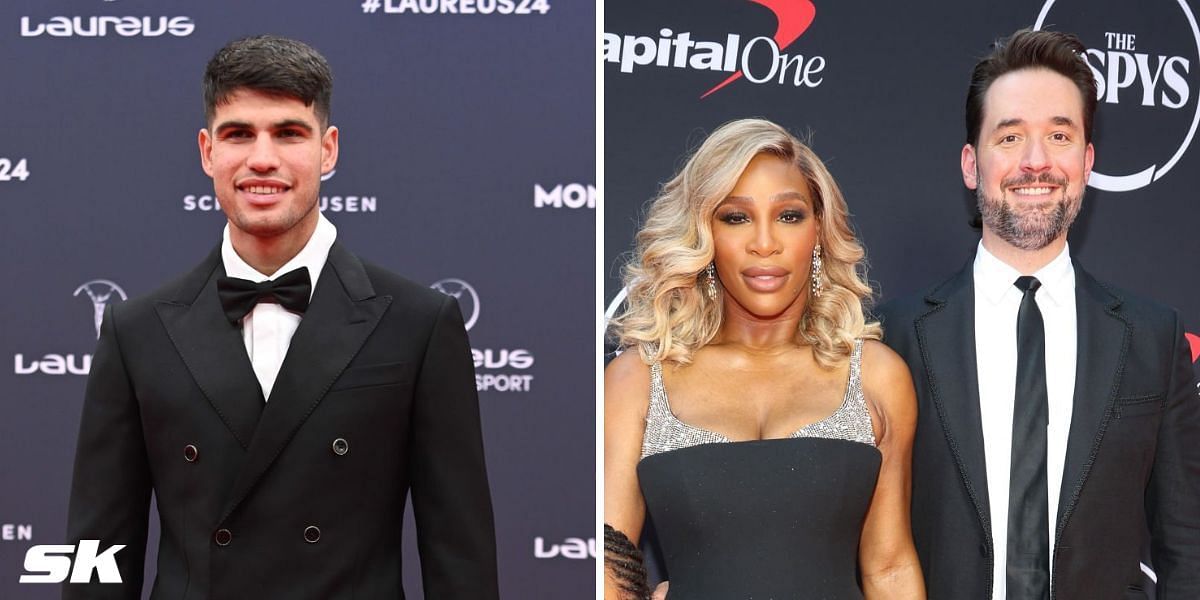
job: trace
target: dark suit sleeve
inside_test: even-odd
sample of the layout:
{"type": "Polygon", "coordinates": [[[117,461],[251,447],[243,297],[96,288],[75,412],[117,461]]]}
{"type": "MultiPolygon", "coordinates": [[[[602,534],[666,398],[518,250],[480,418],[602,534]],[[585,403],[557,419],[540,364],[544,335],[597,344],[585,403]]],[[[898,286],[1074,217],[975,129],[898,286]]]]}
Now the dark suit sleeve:
{"type": "Polygon", "coordinates": [[[1190,351],[1177,316],[1174,334],[1177,343],[1172,355],[1171,372],[1147,498],[1148,516],[1152,539],[1152,560],[1159,579],[1156,590],[1158,600],[1200,599],[1200,400],[1191,363],[1190,351]]]}
{"type": "Polygon", "coordinates": [[[64,583],[63,600],[104,599],[138,600],[141,593],[151,482],[138,404],[133,392],[120,347],[113,308],[111,304],[106,310],[87,385],[76,452],[67,526],[68,543],[78,544],[81,539],[99,539],[99,553],[116,544],[126,546],[115,554],[122,583],[64,583]]]}
{"type": "Polygon", "coordinates": [[[482,442],[482,435],[471,353],[460,311],[455,300],[447,296],[440,308],[418,377],[412,429],[412,495],[425,597],[443,600],[493,600],[498,598],[495,534],[482,442]]]}

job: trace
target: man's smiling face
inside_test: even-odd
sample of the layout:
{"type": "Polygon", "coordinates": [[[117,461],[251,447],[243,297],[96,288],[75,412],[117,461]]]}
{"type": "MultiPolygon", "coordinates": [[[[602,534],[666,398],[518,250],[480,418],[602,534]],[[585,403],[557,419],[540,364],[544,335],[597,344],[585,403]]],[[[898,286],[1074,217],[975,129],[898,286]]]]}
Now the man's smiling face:
{"type": "Polygon", "coordinates": [[[1080,91],[1070,79],[1047,69],[1029,68],[1008,73],[994,80],[984,96],[982,121],[977,144],[963,147],[961,167],[965,184],[976,192],[985,230],[1005,243],[1022,250],[1038,250],[1065,236],[1080,208],[1083,192],[1093,164],[1093,147],[1085,138],[1083,127],[1083,102],[1080,91]]]}
{"type": "Polygon", "coordinates": [[[292,97],[269,94],[249,89],[239,89],[217,106],[211,123],[198,134],[203,169],[213,179],[215,193],[229,221],[232,235],[248,235],[261,238],[272,238],[302,229],[314,229],[318,216],[316,209],[321,175],[336,166],[338,129],[325,126],[316,115],[313,108],[292,97]]]}

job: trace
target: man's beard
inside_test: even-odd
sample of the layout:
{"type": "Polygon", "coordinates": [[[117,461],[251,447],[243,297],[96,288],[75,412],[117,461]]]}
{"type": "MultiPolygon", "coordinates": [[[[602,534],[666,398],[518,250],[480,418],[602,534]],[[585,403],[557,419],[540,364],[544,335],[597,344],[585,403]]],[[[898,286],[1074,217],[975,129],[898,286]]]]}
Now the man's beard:
{"type": "Polygon", "coordinates": [[[1064,191],[1063,197],[1059,202],[1048,201],[1038,205],[1033,205],[1017,200],[1018,211],[1001,199],[989,197],[982,186],[977,187],[977,204],[985,227],[1007,243],[1019,249],[1032,251],[1043,249],[1067,231],[1080,211],[1080,197],[1067,195],[1067,181],[1046,173],[1036,176],[1028,174],[1002,181],[1001,190],[1017,185],[1031,185],[1037,183],[1054,184],[1064,191]]]}

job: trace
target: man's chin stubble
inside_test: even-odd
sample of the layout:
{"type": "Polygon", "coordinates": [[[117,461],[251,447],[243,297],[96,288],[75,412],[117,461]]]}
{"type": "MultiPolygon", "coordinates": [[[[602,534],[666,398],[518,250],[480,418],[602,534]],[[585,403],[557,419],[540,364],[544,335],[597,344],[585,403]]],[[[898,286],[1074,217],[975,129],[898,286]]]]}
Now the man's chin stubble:
{"type": "Polygon", "coordinates": [[[977,193],[977,204],[985,227],[1005,242],[1017,248],[1028,251],[1041,250],[1060,237],[1069,228],[1078,211],[1072,211],[1073,199],[1065,197],[1049,207],[1040,206],[1027,208],[1024,214],[1018,214],[1005,202],[987,198],[980,189],[977,193]]]}

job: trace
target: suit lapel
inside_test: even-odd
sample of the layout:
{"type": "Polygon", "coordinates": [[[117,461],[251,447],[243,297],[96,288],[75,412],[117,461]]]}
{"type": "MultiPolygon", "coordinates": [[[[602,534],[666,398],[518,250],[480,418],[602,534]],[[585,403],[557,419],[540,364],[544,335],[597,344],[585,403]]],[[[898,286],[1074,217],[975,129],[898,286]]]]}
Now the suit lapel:
{"type": "Polygon", "coordinates": [[[377,325],[392,300],[390,296],[377,297],[360,260],[336,242],[331,249],[308,309],[293,337],[241,470],[229,495],[221,519],[225,520],[255,485],[321,401],[332,384],[348,365],[377,325]]]}
{"type": "Polygon", "coordinates": [[[219,246],[194,270],[183,278],[179,293],[173,300],[156,303],[155,308],[171,340],[197,385],[242,447],[249,448],[263,407],[262,392],[249,360],[240,330],[226,318],[215,288],[217,278],[224,274],[219,246]]]}
{"type": "Polygon", "coordinates": [[[1132,330],[1117,311],[1122,301],[1076,264],[1077,364],[1072,413],[1060,498],[1056,543],[1073,511],[1097,453],[1115,402],[1132,330]]]}
{"type": "Polygon", "coordinates": [[[925,297],[931,309],[916,320],[916,329],[931,393],[944,434],[956,461],[966,489],[974,504],[987,538],[991,538],[990,518],[982,427],[979,400],[974,325],[973,261],[968,261],[967,265],[956,275],[925,297]]]}

